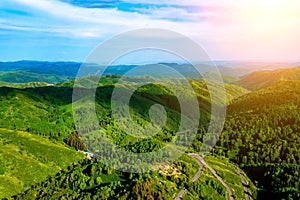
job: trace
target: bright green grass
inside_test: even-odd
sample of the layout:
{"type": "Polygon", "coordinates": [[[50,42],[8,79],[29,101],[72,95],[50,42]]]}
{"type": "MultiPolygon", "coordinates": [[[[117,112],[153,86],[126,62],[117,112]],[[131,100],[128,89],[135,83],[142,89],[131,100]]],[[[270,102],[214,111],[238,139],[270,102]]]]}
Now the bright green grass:
{"type": "Polygon", "coordinates": [[[109,175],[105,174],[103,174],[100,176],[102,180],[102,183],[108,183],[112,182],[123,181],[123,179],[119,176],[116,174],[109,175]]]}
{"type": "Polygon", "coordinates": [[[186,179],[188,182],[192,182],[191,181],[194,176],[198,171],[199,167],[198,163],[192,158],[187,155],[188,154],[183,154],[174,162],[174,166],[179,170],[180,174],[175,179],[173,175],[173,181],[166,177],[161,175],[157,177],[157,175],[154,179],[157,188],[162,187],[167,191],[166,198],[169,199],[174,199],[178,194],[184,187],[183,184],[186,179]],[[174,182],[181,182],[182,186],[177,187],[179,186],[174,182]],[[181,167],[184,166],[186,167],[181,167]]]}
{"type": "MultiPolygon", "coordinates": [[[[213,199],[221,200],[226,199],[226,190],[211,173],[208,169],[204,168],[199,178],[195,183],[191,183],[191,181],[195,174],[198,172],[199,168],[199,164],[192,158],[185,154],[180,157],[180,159],[176,162],[183,162],[187,164],[186,168],[182,170],[185,171],[188,175],[189,185],[193,188],[188,189],[188,190],[183,197],[183,199],[210,199],[215,200],[213,199]]],[[[184,188],[177,188],[177,192],[175,196],[174,197],[175,199],[176,195],[184,188]]]]}
{"type": "Polygon", "coordinates": [[[227,159],[216,159],[218,158],[207,156],[209,157],[205,157],[205,162],[206,160],[207,164],[211,166],[228,185],[231,188],[236,200],[241,200],[245,199],[244,193],[244,189],[240,177],[236,172],[233,166],[229,163],[227,159]]]}
{"type": "Polygon", "coordinates": [[[0,129],[0,182],[0,198],[9,197],[23,191],[33,184],[45,180],[47,176],[55,175],[60,169],[65,168],[83,157],[82,155],[67,148],[61,144],[55,143],[42,137],[19,131],[13,131],[5,129],[0,129]]]}
{"type": "Polygon", "coordinates": [[[182,162],[186,164],[188,169],[184,169],[188,172],[188,178],[190,182],[194,176],[198,171],[199,170],[199,166],[197,162],[192,158],[189,156],[185,154],[183,154],[178,160],[178,162],[182,162]]]}
{"type": "MultiPolygon", "coordinates": [[[[194,183],[189,184],[191,188],[188,189],[183,198],[184,199],[228,199],[228,195],[225,188],[213,175],[205,166],[204,169],[198,180],[194,183]]],[[[240,177],[235,170],[235,169],[231,164],[227,158],[207,156],[205,160],[219,175],[232,190],[236,200],[245,200],[244,189],[240,177]]],[[[246,175],[242,170],[240,170],[246,180],[249,185],[250,183],[250,188],[247,189],[251,195],[256,189],[252,183],[246,175]]],[[[190,173],[194,176],[199,168],[198,164],[194,161],[188,161],[193,163],[194,170],[191,170],[190,173]]],[[[186,162],[192,158],[186,157],[183,158],[186,162]]],[[[182,189],[181,188],[178,192],[182,189]]]]}
{"type": "Polygon", "coordinates": [[[182,199],[184,200],[197,199],[201,199],[220,200],[225,200],[226,198],[226,190],[211,173],[207,168],[204,168],[204,169],[199,178],[196,182],[192,183],[193,190],[189,189],[183,197],[182,199]],[[213,186],[208,182],[213,182],[214,186],[213,186]],[[218,192],[218,190],[220,191],[222,192],[218,192]]]}

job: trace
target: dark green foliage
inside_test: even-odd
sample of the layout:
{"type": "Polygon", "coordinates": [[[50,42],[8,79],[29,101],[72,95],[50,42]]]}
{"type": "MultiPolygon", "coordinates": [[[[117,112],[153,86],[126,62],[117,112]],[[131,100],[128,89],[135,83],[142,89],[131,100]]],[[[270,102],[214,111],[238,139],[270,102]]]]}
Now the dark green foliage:
{"type": "Polygon", "coordinates": [[[64,76],[60,76],[55,74],[40,74],[32,72],[24,71],[13,71],[15,72],[10,72],[0,73],[0,79],[2,82],[13,83],[23,83],[36,82],[55,83],[66,81],[70,80],[70,78],[64,76]]]}
{"type": "Polygon", "coordinates": [[[70,136],[63,141],[70,146],[75,148],[76,150],[80,150],[82,151],[87,150],[81,139],[78,136],[78,134],[74,134],[70,136]]]}
{"type": "MultiPolygon", "coordinates": [[[[183,186],[180,184],[185,180],[186,182],[185,174],[180,175],[178,178],[171,175],[162,175],[156,172],[152,172],[145,174],[137,174],[118,172],[106,166],[95,159],[92,160],[83,160],[67,169],[69,170],[64,170],[54,176],[49,178],[43,182],[33,185],[30,189],[15,196],[12,198],[19,199],[31,199],[35,198],[42,199],[68,198],[83,199],[143,199],[147,197],[151,199],[171,199],[176,193],[174,188],[183,186]]],[[[186,162],[187,166],[191,160],[183,161],[180,162],[186,162]]],[[[187,170],[187,174],[194,173],[187,170]]]]}
{"type": "MultiPolygon", "coordinates": [[[[161,149],[174,138],[180,122],[180,108],[177,99],[174,94],[160,84],[158,79],[147,77],[126,77],[122,84],[115,84],[121,76],[111,75],[100,79],[96,93],[96,109],[102,133],[122,149],[134,152],[149,152],[161,149]],[[167,115],[167,122],[161,131],[153,137],[147,138],[134,137],[122,131],[111,115],[111,95],[114,87],[121,87],[126,90],[131,87],[132,82],[136,82],[147,79],[155,82],[139,88],[130,99],[130,111],[132,119],[138,125],[144,125],[149,123],[149,108],[155,104],[160,104],[165,107],[167,115]]],[[[173,175],[154,172],[149,174],[134,174],[120,173],[104,165],[96,160],[84,160],[65,169],[73,162],[65,162],[60,173],[45,180],[44,176],[36,175],[40,183],[34,184],[31,188],[14,197],[21,199],[44,198],[62,198],[89,199],[95,198],[99,199],[126,199],[130,198],[137,199],[142,199],[147,195],[157,199],[167,199],[174,198],[179,190],[188,182],[196,172],[198,167],[191,158],[184,157],[174,163],[180,172],[178,175],[173,175]]],[[[74,125],[72,113],[72,91],[73,81],[52,86],[19,89],[0,87],[0,126],[9,129],[26,131],[32,134],[44,136],[56,143],[65,143],[79,150],[86,150],[79,138],[88,137],[90,141],[97,142],[97,137],[93,138],[93,134],[82,134],[78,136],[74,125]]],[[[198,149],[201,144],[202,138],[206,131],[205,126],[210,118],[210,106],[209,93],[203,81],[198,79],[190,79],[191,85],[195,90],[200,105],[201,119],[196,141],[193,144],[193,148],[198,149]]],[[[201,195],[209,195],[209,191],[216,191],[216,196],[224,196],[223,190],[219,186],[217,182],[212,180],[206,183],[205,191],[201,195]]],[[[236,86],[226,85],[231,99],[247,91],[236,86]]],[[[81,87],[96,82],[96,77],[82,78],[79,86],[82,92],[88,92],[89,90],[81,87]]],[[[90,125],[83,133],[97,130],[97,125],[90,125]]],[[[188,136],[183,133],[180,146],[184,146],[188,136]]],[[[178,85],[177,90],[186,91],[180,85],[181,79],[175,80],[178,85]]],[[[0,165],[0,176],[7,171],[6,167],[0,165]]],[[[19,143],[22,149],[21,154],[26,154],[27,150],[19,143]]],[[[76,101],[75,106],[80,106],[86,102],[76,101]]],[[[104,146],[100,147],[105,151],[112,152],[104,146]]],[[[40,156],[42,161],[46,162],[47,157],[40,156]]],[[[194,187],[193,192],[198,193],[198,186],[194,187]]],[[[119,159],[110,160],[118,165],[119,159]]],[[[187,98],[191,94],[186,92],[187,98]]],[[[14,191],[15,195],[21,191],[14,191]]]]}
{"type": "Polygon", "coordinates": [[[282,81],[269,87],[244,96],[233,102],[229,107],[228,112],[229,114],[226,121],[223,133],[218,143],[218,147],[214,151],[215,153],[228,156],[233,161],[237,163],[244,168],[248,175],[254,180],[258,181],[258,186],[264,189],[264,193],[271,192],[277,198],[299,198],[298,194],[300,193],[299,178],[300,154],[299,148],[300,138],[299,131],[300,133],[300,81],[282,81]]]}
{"type": "Polygon", "coordinates": [[[26,131],[32,133],[48,137],[55,140],[62,140],[75,132],[75,129],[71,111],[62,106],[71,103],[71,97],[72,91],[70,88],[48,87],[25,89],[17,89],[2,87],[4,88],[0,88],[0,118],[1,116],[0,127],[4,127],[9,129],[26,131]]]}

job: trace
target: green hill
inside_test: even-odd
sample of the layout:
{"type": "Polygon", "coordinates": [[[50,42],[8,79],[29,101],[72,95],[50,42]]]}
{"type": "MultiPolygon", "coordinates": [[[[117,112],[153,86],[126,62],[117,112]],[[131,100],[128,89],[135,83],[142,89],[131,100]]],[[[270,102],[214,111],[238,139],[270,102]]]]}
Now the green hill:
{"type": "Polygon", "coordinates": [[[0,198],[8,197],[28,189],[31,185],[39,182],[45,180],[48,176],[52,176],[61,170],[66,168],[84,157],[76,152],[67,148],[63,145],[59,143],[51,141],[43,137],[30,134],[25,132],[8,130],[1,128],[0,133],[0,198]]]}
{"type": "Polygon", "coordinates": [[[261,190],[258,196],[259,198],[286,199],[290,198],[295,199],[299,199],[300,189],[299,175],[300,163],[300,153],[299,149],[300,137],[299,135],[300,129],[299,125],[300,121],[300,81],[281,81],[272,85],[248,94],[234,100],[228,108],[228,114],[222,135],[214,152],[220,155],[225,155],[232,161],[239,164],[253,181],[257,181],[257,185],[261,190]]]}
{"type": "MultiPolygon", "coordinates": [[[[2,197],[8,197],[14,194],[21,193],[18,197],[33,199],[37,195],[46,196],[51,194],[57,197],[68,196],[82,197],[88,194],[106,197],[119,195],[120,197],[139,196],[146,193],[169,198],[173,198],[176,194],[193,175],[197,170],[197,166],[190,157],[186,157],[176,162],[174,167],[178,167],[182,174],[178,178],[174,175],[163,175],[158,172],[152,172],[155,174],[136,175],[117,172],[107,167],[95,160],[84,160],[66,169],[70,165],[81,157],[73,150],[66,148],[64,142],[76,148],[83,144],[78,143],[72,115],[72,91],[73,81],[50,86],[23,88],[11,88],[16,85],[0,88],[0,125],[1,129],[0,138],[3,143],[0,154],[3,161],[1,166],[2,180],[2,197]],[[33,188],[24,193],[32,184],[33,188]],[[64,169],[59,174],[55,175],[60,169],[64,169]],[[11,167],[13,163],[17,163],[15,167],[11,167]],[[4,183],[10,186],[4,188],[4,183]]],[[[149,152],[160,148],[174,136],[172,132],[178,129],[179,108],[175,95],[166,88],[161,86],[159,79],[148,77],[128,77],[120,84],[116,84],[120,76],[110,75],[103,78],[98,85],[96,103],[97,113],[100,123],[108,136],[118,145],[125,149],[135,152],[149,152]],[[114,87],[120,87],[125,90],[132,87],[135,82],[144,81],[147,79],[155,82],[139,88],[134,94],[131,100],[131,112],[134,120],[140,125],[149,123],[149,115],[146,108],[154,104],[159,103],[166,106],[169,118],[164,130],[151,139],[137,139],[122,132],[115,124],[110,115],[110,97],[114,87]]],[[[210,110],[209,93],[202,79],[191,79],[190,83],[196,92],[202,113],[201,118],[203,122],[207,120],[210,110]]],[[[226,84],[228,102],[249,91],[240,87],[226,84]]],[[[203,181],[204,187],[203,196],[207,195],[215,188],[210,182],[203,181]]],[[[78,88],[94,83],[95,79],[92,77],[82,79],[78,88]]],[[[177,79],[178,86],[177,90],[186,91],[179,84],[181,80],[177,79]]],[[[226,198],[226,193],[215,193],[226,198]]],[[[85,102],[76,102],[75,105],[79,105],[85,102]]],[[[187,97],[191,94],[186,93],[187,97]]]]}
{"type": "Polygon", "coordinates": [[[71,96],[72,92],[71,88],[63,88],[47,86],[49,87],[19,89],[4,87],[0,88],[0,127],[15,130],[27,131],[28,132],[56,139],[60,138],[62,140],[75,131],[72,116],[70,112],[66,112],[66,110],[59,107],[67,103],[71,103],[71,96]]]}
{"type": "Polygon", "coordinates": [[[15,71],[11,72],[7,71],[9,72],[0,72],[0,80],[1,82],[16,83],[20,83],[39,82],[45,82],[51,84],[66,81],[70,80],[70,78],[68,77],[55,74],[41,74],[33,72],[27,71],[15,71]]]}
{"type": "Polygon", "coordinates": [[[248,89],[253,90],[254,90],[269,86],[280,81],[296,80],[300,80],[300,67],[295,67],[297,68],[281,69],[280,69],[272,71],[258,71],[244,76],[239,80],[236,83],[248,89]]]}

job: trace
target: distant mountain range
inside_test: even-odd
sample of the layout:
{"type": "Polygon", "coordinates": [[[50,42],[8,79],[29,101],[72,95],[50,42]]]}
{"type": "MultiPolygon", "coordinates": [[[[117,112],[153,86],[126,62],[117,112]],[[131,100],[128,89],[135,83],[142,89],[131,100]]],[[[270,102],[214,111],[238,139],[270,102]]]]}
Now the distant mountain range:
{"type": "Polygon", "coordinates": [[[223,62],[219,61],[215,61],[215,63],[219,68],[222,74],[228,75],[236,77],[241,77],[245,75],[256,71],[267,70],[272,70],[288,68],[293,68],[299,66],[300,66],[300,62],[263,62],[243,61],[225,61],[223,62]]]}
{"type": "MultiPolygon", "coordinates": [[[[74,79],[77,75],[78,71],[82,65],[82,63],[72,62],[56,62],[34,61],[18,61],[14,62],[0,62],[0,82],[17,83],[42,82],[51,84],[55,83],[68,81],[74,79]]],[[[139,72],[132,72],[130,76],[142,76],[165,77],[170,77],[177,78],[179,77],[177,73],[170,73],[170,71],[162,67],[161,65],[167,66],[172,69],[178,72],[185,77],[200,78],[199,71],[202,75],[212,70],[212,63],[208,62],[203,62],[195,65],[195,67],[190,64],[164,63],[141,65],[120,65],[110,66],[106,69],[105,66],[100,66],[96,64],[88,63],[84,64],[86,71],[81,76],[96,75],[103,75],[114,74],[123,75],[137,67],[141,67],[139,72]]],[[[259,70],[271,70],[281,68],[288,68],[300,66],[300,63],[275,63],[253,62],[222,61],[221,61],[215,61],[214,63],[219,69],[222,74],[234,77],[240,77],[259,70]]]]}

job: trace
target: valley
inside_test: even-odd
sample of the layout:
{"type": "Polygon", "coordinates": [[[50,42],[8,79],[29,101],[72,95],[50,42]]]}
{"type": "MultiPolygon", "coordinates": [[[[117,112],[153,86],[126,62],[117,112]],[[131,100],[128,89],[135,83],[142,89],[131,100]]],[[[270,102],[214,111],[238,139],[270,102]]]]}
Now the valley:
{"type": "MultiPolygon", "coordinates": [[[[207,156],[199,157],[202,141],[207,131],[207,125],[209,121],[211,104],[208,90],[202,78],[192,78],[188,79],[196,94],[200,110],[200,124],[194,140],[186,153],[173,163],[166,162],[154,171],[138,174],[119,171],[105,165],[102,160],[86,158],[80,151],[89,151],[89,147],[80,140],[86,136],[96,142],[94,135],[78,135],[73,119],[72,106],[82,106],[86,102],[77,101],[72,105],[72,94],[74,83],[71,77],[57,81],[31,82],[32,79],[1,83],[0,94],[0,198],[29,199],[65,198],[88,199],[96,198],[105,199],[140,199],[146,196],[157,199],[262,199],[269,197],[276,199],[295,199],[299,197],[300,185],[299,180],[300,158],[299,145],[300,141],[299,130],[300,81],[298,67],[284,70],[254,72],[242,77],[225,77],[227,81],[225,85],[226,93],[227,115],[224,127],[217,144],[207,156]],[[253,76],[261,78],[250,78],[253,76]]],[[[180,106],[174,94],[161,85],[159,77],[123,77],[119,75],[105,75],[97,83],[95,107],[101,130],[113,143],[125,150],[137,153],[144,153],[159,150],[174,139],[180,123],[180,106]],[[132,136],[123,131],[111,117],[110,100],[114,88],[130,89],[136,82],[148,80],[153,83],[141,87],[134,93],[130,101],[130,110],[133,121],[139,125],[149,124],[149,113],[148,108],[157,103],[164,106],[168,117],[164,128],[154,136],[146,139],[132,136]],[[122,77],[122,82],[117,81],[122,77]]],[[[93,76],[79,78],[74,87],[84,88],[98,79],[93,76]]],[[[169,80],[178,83],[177,90],[186,92],[186,88],[180,86],[180,79],[174,77],[169,80]]],[[[90,126],[89,130],[96,131],[96,127],[90,126]]],[[[137,135],[142,134],[136,131],[137,135]]]]}

